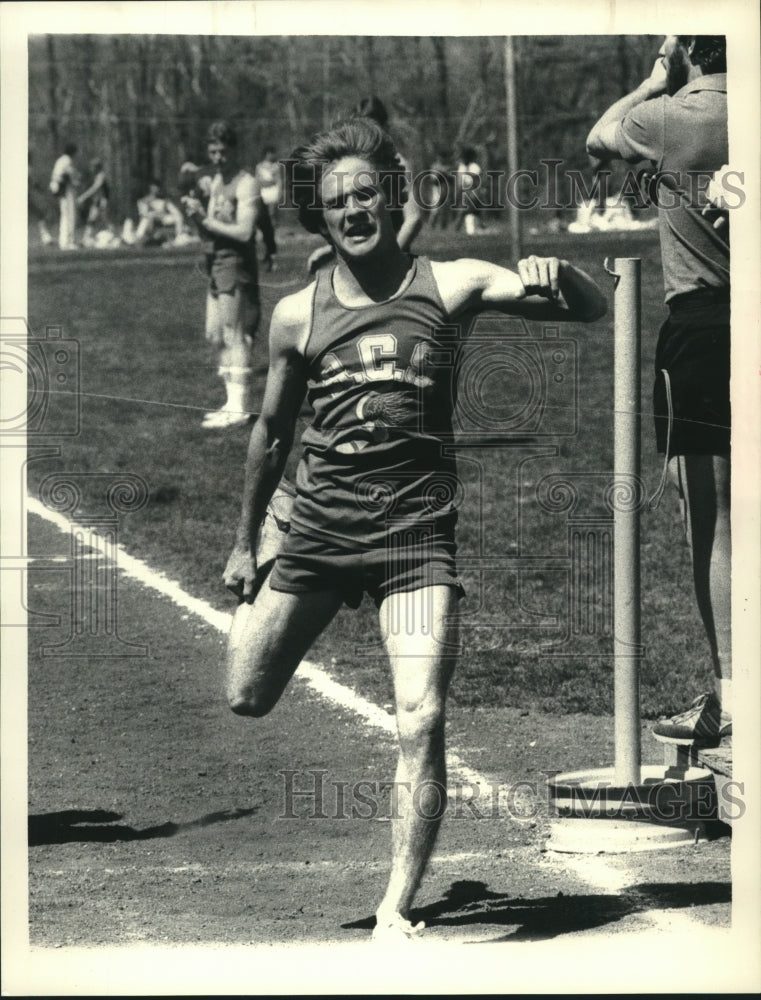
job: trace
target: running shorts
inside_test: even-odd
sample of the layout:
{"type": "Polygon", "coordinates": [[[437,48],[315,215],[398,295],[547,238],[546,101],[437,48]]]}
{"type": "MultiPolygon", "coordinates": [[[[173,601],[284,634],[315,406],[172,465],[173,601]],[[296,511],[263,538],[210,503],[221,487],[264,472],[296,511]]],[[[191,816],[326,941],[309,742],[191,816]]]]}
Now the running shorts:
{"type": "Polygon", "coordinates": [[[707,289],[675,297],[669,303],[670,313],[660,330],[656,352],[653,397],[656,439],[659,453],[666,454],[668,441],[668,456],[692,454],[728,454],[730,450],[730,318],[729,291],[707,289]],[[673,418],[669,437],[669,394],[673,418]]]}
{"type": "Polygon", "coordinates": [[[258,303],[259,299],[258,286],[258,278],[255,259],[253,263],[242,255],[232,252],[221,251],[214,254],[210,266],[210,290],[212,295],[216,297],[220,294],[233,294],[238,286],[242,289],[249,301],[258,303]]]}
{"type": "Polygon", "coordinates": [[[351,608],[358,608],[366,591],[378,607],[390,594],[414,591],[426,586],[443,585],[454,587],[461,598],[465,592],[457,576],[454,534],[454,518],[450,518],[444,531],[431,532],[430,526],[413,525],[389,531],[385,545],[365,552],[338,546],[332,541],[301,534],[292,526],[286,537],[269,578],[269,585],[273,590],[296,594],[324,590],[335,590],[341,593],[344,601],[351,608]]]}

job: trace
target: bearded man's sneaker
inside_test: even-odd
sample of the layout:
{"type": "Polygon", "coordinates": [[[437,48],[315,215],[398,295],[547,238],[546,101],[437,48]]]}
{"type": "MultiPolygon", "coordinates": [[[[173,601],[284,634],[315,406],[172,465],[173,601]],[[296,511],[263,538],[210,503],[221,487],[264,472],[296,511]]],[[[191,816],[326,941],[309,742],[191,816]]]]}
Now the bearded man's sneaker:
{"type": "Polygon", "coordinates": [[[717,746],[723,737],[731,735],[732,727],[731,716],[727,713],[722,712],[720,704],[715,694],[707,693],[697,697],[688,709],[669,718],[660,720],[653,728],[653,735],[659,740],[680,745],[692,745],[700,747],[717,746]]]}

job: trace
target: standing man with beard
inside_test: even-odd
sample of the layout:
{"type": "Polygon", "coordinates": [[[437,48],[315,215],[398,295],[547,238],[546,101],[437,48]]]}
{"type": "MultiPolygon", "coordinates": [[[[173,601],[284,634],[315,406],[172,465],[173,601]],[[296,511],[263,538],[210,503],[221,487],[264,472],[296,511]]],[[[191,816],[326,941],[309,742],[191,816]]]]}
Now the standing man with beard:
{"type": "Polygon", "coordinates": [[[699,197],[707,179],[728,162],[726,71],[726,44],[724,36],[673,36],[666,37],[651,75],[635,91],[614,103],[597,122],[587,140],[587,153],[603,161],[618,157],[632,163],[649,159],[663,179],[658,189],[659,223],[666,302],[670,313],[660,331],[655,360],[654,411],[658,450],[665,455],[669,474],[678,490],[692,562],[696,599],[710,645],[715,677],[714,691],[699,696],[687,710],[656,725],[654,734],[665,741],[698,745],[714,745],[731,732],[731,575],[730,494],[730,339],[729,226],[715,226],[705,214],[706,202],[699,197]]]}

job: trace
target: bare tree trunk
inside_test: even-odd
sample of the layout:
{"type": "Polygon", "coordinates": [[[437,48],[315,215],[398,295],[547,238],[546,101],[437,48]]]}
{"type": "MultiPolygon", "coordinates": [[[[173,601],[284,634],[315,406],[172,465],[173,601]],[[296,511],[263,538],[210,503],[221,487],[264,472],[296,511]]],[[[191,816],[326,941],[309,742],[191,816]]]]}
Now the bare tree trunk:
{"type": "Polygon", "coordinates": [[[631,70],[629,50],[625,36],[620,36],[618,40],[617,50],[620,73],[620,87],[622,96],[630,92],[630,78],[631,70]]]}
{"type": "Polygon", "coordinates": [[[376,94],[376,89],[375,58],[374,56],[375,48],[373,36],[365,36],[364,40],[365,58],[365,65],[369,88],[371,94],[376,94]]]}
{"type": "Polygon", "coordinates": [[[153,132],[150,122],[150,106],[152,98],[151,73],[150,59],[152,38],[149,36],[140,40],[138,54],[138,84],[136,110],[136,125],[138,170],[144,185],[148,182],[155,173],[154,162],[154,145],[153,132]]]}
{"type": "Polygon", "coordinates": [[[322,116],[323,128],[328,128],[330,124],[332,115],[331,108],[331,95],[330,91],[331,69],[331,58],[332,54],[331,49],[330,38],[326,37],[323,42],[322,53],[322,116]]]}
{"type": "Polygon", "coordinates": [[[436,78],[437,82],[436,97],[438,108],[438,119],[446,128],[450,118],[448,90],[448,70],[446,44],[446,39],[433,37],[431,41],[433,45],[436,69],[436,78]]]}
{"type": "Polygon", "coordinates": [[[61,152],[58,126],[59,122],[58,95],[58,73],[56,61],[56,54],[53,35],[46,35],[46,41],[48,64],[48,86],[49,106],[48,123],[55,156],[61,152]]]}

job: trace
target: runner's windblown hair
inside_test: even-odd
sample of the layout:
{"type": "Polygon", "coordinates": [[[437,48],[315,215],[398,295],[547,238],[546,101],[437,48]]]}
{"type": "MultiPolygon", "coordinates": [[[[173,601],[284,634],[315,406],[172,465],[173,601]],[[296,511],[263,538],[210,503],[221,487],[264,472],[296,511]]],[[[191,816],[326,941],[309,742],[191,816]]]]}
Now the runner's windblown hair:
{"type": "Polygon", "coordinates": [[[407,178],[391,137],[374,122],[366,118],[356,117],[338,123],[329,130],[317,136],[309,143],[296,149],[291,156],[288,173],[293,201],[298,208],[299,220],[307,231],[317,233],[322,231],[323,221],[320,187],[323,171],[330,164],[347,157],[356,157],[366,160],[377,170],[377,177],[373,178],[382,188],[388,204],[394,228],[398,232],[403,222],[403,206],[407,197],[407,178]]]}

